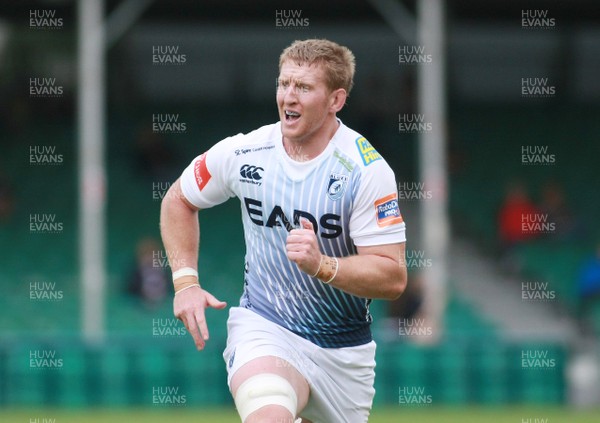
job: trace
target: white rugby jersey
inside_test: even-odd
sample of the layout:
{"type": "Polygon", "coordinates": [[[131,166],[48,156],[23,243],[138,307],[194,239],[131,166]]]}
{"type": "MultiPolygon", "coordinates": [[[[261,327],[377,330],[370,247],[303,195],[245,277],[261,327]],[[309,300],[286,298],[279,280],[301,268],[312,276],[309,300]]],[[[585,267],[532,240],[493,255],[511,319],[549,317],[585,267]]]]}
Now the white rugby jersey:
{"type": "MultiPolygon", "coordinates": [[[[244,290],[239,305],[249,309],[322,347],[335,348],[360,345],[371,341],[369,304],[371,300],[348,294],[302,272],[286,255],[286,238],[291,229],[301,227],[300,219],[305,218],[313,223],[322,253],[336,258],[356,254],[356,247],[405,242],[405,225],[400,213],[394,172],[366,139],[340,122],[340,126],[324,151],[315,159],[295,161],[284,151],[280,123],[264,126],[252,132],[226,138],[192,161],[181,176],[181,188],[188,201],[201,209],[212,207],[234,196],[240,198],[246,246],[244,290]]],[[[292,153],[302,160],[302,148],[292,153]]]]}

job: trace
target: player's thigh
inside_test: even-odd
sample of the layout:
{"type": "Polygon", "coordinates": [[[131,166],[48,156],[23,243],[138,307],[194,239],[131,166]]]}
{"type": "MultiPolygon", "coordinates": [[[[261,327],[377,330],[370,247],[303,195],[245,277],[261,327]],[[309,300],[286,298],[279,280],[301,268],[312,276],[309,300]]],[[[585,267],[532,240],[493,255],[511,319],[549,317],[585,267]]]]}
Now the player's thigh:
{"type": "Polygon", "coordinates": [[[309,386],[306,380],[291,364],[283,363],[281,358],[273,356],[262,356],[254,359],[243,365],[236,371],[231,380],[231,391],[234,398],[240,385],[248,379],[253,376],[261,374],[276,374],[286,379],[291,384],[295,391],[298,398],[298,410],[302,410],[307,404],[310,392],[309,386]]]}

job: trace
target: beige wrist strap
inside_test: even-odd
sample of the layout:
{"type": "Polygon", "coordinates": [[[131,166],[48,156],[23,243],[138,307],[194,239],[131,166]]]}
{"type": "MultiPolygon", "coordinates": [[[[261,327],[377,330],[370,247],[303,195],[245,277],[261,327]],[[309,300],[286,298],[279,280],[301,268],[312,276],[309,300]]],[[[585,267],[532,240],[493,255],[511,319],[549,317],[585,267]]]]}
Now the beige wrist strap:
{"type": "Polygon", "coordinates": [[[332,282],[337,275],[339,267],[339,262],[337,258],[322,255],[320,265],[317,272],[314,276],[322,281],[323,283],[328,284],[332,282]]]}
{"type": "Polygon", "coordinates": [[[200,287],[199,281],[197,276],[191,275],[186,275],[179,277],[173,281],[174,287],[175,295],[180,292],[186,289],[196,286],[200,287]]]}

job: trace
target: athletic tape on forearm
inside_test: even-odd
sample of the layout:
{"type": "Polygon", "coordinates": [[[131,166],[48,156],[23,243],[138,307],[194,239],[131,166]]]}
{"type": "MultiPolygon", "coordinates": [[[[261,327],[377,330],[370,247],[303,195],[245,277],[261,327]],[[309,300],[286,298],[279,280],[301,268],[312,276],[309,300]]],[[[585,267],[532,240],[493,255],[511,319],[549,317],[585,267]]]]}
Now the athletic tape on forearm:
{"type": "Polygon", "coordinates": [[[173,272],[172,277],[173,281],[174,281],[184,276],[194,276],[198,279],[198,272],[194,269],[190,267],[185,267],[173,272]]]}
{"type": "Polygon", "coordinates": [[[174,290],[176,295],[179,292],[192,286],[199,286],[199,282],[197,277],[189,275],[187,276],[183,276],[174,281],[174,290]]]}
{"type": "Polygon", "coordinates": [[[339,265],[338,259],[334,257],[322,256],[318,272],[315,276],[326,284],[331,283],[337,275],[338,271],[339,265]]]}

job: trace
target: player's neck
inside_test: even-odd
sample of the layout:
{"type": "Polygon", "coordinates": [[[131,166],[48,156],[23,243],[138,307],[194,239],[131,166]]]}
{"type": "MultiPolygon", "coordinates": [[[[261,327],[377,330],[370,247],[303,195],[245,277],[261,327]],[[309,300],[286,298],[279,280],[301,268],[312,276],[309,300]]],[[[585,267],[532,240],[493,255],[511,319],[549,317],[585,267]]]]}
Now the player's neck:
{"type": "Polygon", "coordinates": [[[284,137],[282,139],[284,149],[291,159],[299,162],[312,160],[321,154],[327,147],[329,143],[339,128],[340,124],[336,117],[335,117],[322,126],[319,131],[304,138],[300,139],[292,139],[284,137]]]}

